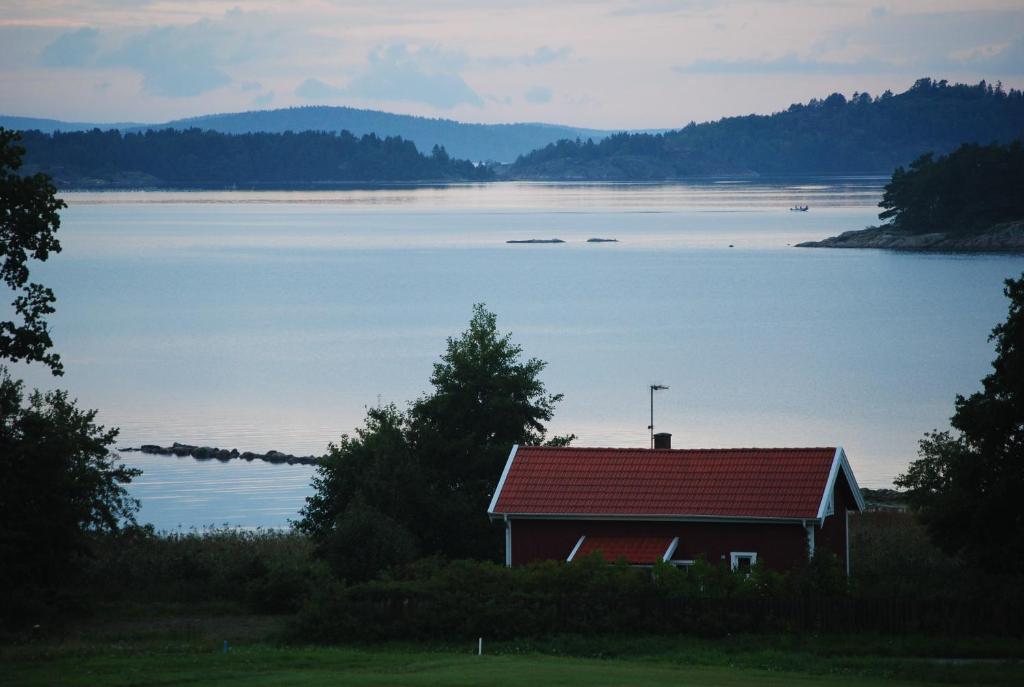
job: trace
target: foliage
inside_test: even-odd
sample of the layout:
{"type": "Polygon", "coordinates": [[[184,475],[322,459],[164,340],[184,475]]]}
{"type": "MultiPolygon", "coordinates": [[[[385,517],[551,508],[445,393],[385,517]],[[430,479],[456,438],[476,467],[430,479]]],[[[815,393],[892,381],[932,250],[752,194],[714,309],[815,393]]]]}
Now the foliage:
{"type": "Polygon", "coordinates": [[[609,564],[597,554],[571,562],[547,561],[509,569],[490,562],[426,560],[395,569],[379,579],[356,585],[328,585],[315,589],[294,622],[293,636],[304,641],[476,639],[481,636],[497,639],[539,637],[560,633],[574,633],[588,636],[636,633],[719,637],[738,632],[872,631],[890,633],[921,631],[951,633],[1020,633],[1024,628],[1021,617],[1024,601],[1019,595],[1004,600],[997,595],[948,600],[852,597],[846,594],[845,580],[834,558],[818,557],[804,570],[781,575],[755,566],[751,571],[733,571],[723,563],[713,565],[699,561],[687,570],[665,564],[642,570],[622,563],[609,564]]]}
{"type": "Polygon", "coordinates": [[[885,209],[878,217],[888,221],[893,228],[910,233],[947,232],[954,234],[967,234],[985,230],[1001,222],[1024,220],[1024,147],[1017,141],[1007,145],[989,145],[965,144],[949,154],[935,159],[930,152],[911,162],[909,170],[897,168],[887,186],[879,206],[885,209]]]}
{"type": "Polygon", "coordinates": [[[990,338],[996,342],[996,358],[993,362],[993,372],[982,380],[982,390],[967,397],[957,396],[951,424],[958,433],[932,432],[921,441],[918,458],[895,483],[907,490],[908,500],[918,511],[931,537],[940,548],[995,573],[1024,574],[1024,513],[1018,503],[1024,488],[1024,277],[1017,280],[1007,280],[1004,293],[1011,300],[1007,320],[995,327],[990,338]]]}
{"type": "MultiPolygon", "coordinates": [[[[469,328],[457,338],[448,338],[447,348],[431,374],[432,392],[412,403],[406,413],[392,405],[368,410],[365,426],[330,447],[313,480],[314,494],[308,498],[297,527],[313,536],[321,555],[339,563],[346,558],[344,546],[356,551],[358,531],[370,536],[366,511],[387,514],[389,519],[372,538],[387,537],[402,543],[389,550],[377,548],[379,559],[366,567],[334,566],[349,579],[365,579],[386,563],[396,563],[418,551],[429,554],[496,559],[500,556],[500,529],[489,522],[485,510],[512,444],[541,444],[546,438],[545,425],[562,395],[549,395],[539,377],[546,363],[534,358],[522,360],[522,348],[511,341],[510,335],[498,332],[496,316],[479,303],[474,308],[469,328]],[[360,505],[353,513],[348,510],[357,499],[360,505]]],[[[554,441],[569,442],[572,437],[556,437],[554,441]]]]}
{"type": "Polygon", "coordinates": [[[55,234],[60,225],[59,210],[67,205],[55,197],[56,191],[48,176],[41,174],[25,176],[18,173],[25,150],[17,144],[21,137],[18,133],[0,129],[0,261],[0,277],[7,286],[19,294],[11,304],[20,321],[0,321],[0,359],[44,363],[58,376],[63,370],[58,354],[50,352],[52,342],[45,317],[54,312],[53,304],[56,299],[52,291],[40,284],[29,281],[28,259],[44,261],[52,254],[62,250],[55,234]]]}
{"type": "MultiPolygon", "coordinates": [[[[31,597],[31,590],[53,588],[68,575],[74,561],[89,551],[89,533],[98,531],[115,532],[124,524],[133,524],[138,503],[128,496],[124,486],[141,472],[119,464],[109,450],[118,433],[95,424],[96,410],[80,411],[63,391],[33,392],[26,400],[21,383],[11,379],[4,368],[0,370],[0,483],[0,601],[4,607],[31,597]]],[[[8,606],[0,616],[12,611],[8,606]]]]}
{"type": "Polygon", "coordinates": [[[317,552],[340,578],[355,582],[361,582],[374,578],[385,570],[399,564],[408,563],[416,558],[417,544],[414,535],[395,519],[366,503],[361,494],[358,494],[334,523],[334,527],[320,540],[317,552]]]}
{"type": "Polygon", "coordinates": [[[976,85],[950,84],[925,78],[917,81],[909,91],[896,95],[887,92],[874,99],[866,93],[855,93],[849,100],[837,92],[822,100],[815,99],[769,116],[750,115],[688,126],[662,134],[618,134],[599,141],[563,140],[519,157],[510,170],[511,175],[526,178],[655,179],[734,174],[816,174],[889,173],[898,166],[906,164],[927,151],[947,152],[966,142],[1007,142],[1024,136],[1024,93],[980,82],[976,85]]]}
{"type": "Polygon", "coordinates": [[[79,590],[95,602],[186,604],[192,605],[214,603],[242,604],[259,613],[290,613],[296,610],[315,585],[322,584],[328,577],[322,565],[314,560],[312,541],[295,532],[264,530],[212,529],[158,534],[147,528],[130,528],[118,533],[95,533],[90,540],[92,555],[82,565],[82,575],[76,582],[79,590]]]}
{"type": "Polygon", "coordinates": [[[197,129],[177,130],[169,129],[130,133],[94,129],[90,131],[46,134],[36,131],[22,132],[27,150],[26,165],[50,173],[61,187],[142,187],[219,188],[243,185],[266,187],[306,187],[325,183],[484,180],[492,176],[489,169],[464,160],[452,160],[441,147],[430,156],[422,155],[411,141],[396,137],[381,138],[371,133],[358,138],[346,131],[337,134],[315,131],[232,135],[197,129]]]}

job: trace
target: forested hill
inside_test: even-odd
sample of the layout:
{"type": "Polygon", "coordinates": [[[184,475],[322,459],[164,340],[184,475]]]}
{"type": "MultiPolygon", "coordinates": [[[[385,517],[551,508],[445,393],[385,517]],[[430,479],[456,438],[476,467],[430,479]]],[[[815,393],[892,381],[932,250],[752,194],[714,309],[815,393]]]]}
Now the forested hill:
{"type": "Polygon", "coordinates": [[[23,132],[21,144],[26,150],[23,173],[44,172],[51,175],[59,188],[310,188],[350,183],[475,181],[491,179],[492,171],[463,160],[451,159],[443,148],[435,147],[429,156],[420,153],[413,142],[396,137],[382,138],[371,134],[357,137],[347,132],[260,133],[233,135],[195,129],[180,131],[172,129],[123,134],[117,130],[44,134],[38,131],[23,132]]]}
{"type": "Polygon", "coordinates": [[[442,146],[454,157],[480,161],[512,162],[520,155],[564,138],[592,138],[597,141],[612,132],[540,123],[484,124],[468,123],[348,107],[326,106],[305,106],[245,112],[214,114],[156,124],[96,124],[0,115],[0,127],[22,130],[36,129],[47,133],[90,130],[96,128],[136,132],[169,128],[181,130],[195,128],[233,134],[265,132],[276,133],[308,131],[349,132],[357,136],[373,133],[380,137],[400,137],[414,142],[420,150],[431,150],[435,144],[442,146]]]}
{"type": "Polygon", "coordinates": [[[520,155],[564,138],[593,138],[597,141],[612,132],[540,123],[477,124],[339,106],[305,106],[271,110],[209,115],[169,122],[159,127],[183,129],[194,127],[228,133],[303,131],[348,131],[358,136],[373,133],[380,137],[397,136],[413,141],[422,150],[430,150],[435,144],[444,147],[452,156],[477,161],[511,162],[520,155]]]}
{"type": "Polygon", "coordinates": [[[598,141],[564,140],[520,157],[507,171],[511,177],[529,179],[652,180],[711,175],[829,174],[890,173],[896,166],[905,165],[926,152],[946,153],[966,142],[1006,142],[1024,136],[1024,95],[1018,90],[1007,91],[987,84],[967,85],[920,79],[908,91],[895,95],[888,91],[877,98],[861,92],[848,99],[837,92],[824,99],[793,105],[780,113],[727,118],[661,134],[620,134],[598,141]]]}

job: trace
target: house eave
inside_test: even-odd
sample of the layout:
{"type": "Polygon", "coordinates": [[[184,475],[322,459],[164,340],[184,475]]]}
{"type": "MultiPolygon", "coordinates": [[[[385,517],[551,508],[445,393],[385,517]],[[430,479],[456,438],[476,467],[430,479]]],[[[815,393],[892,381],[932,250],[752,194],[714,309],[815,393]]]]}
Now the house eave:
{"type": "Polygon", "coordinates": [[[798,524],[804,526],[807,522],[818,520],[814,515],[799,517],[741,516],[674,514],[602,514],[530,513],[503,512],[499,513],[489,513],[491,520],[509,519],[538,520],[619,521],[662,522],[744,523],[749,524],[798,524]]]}

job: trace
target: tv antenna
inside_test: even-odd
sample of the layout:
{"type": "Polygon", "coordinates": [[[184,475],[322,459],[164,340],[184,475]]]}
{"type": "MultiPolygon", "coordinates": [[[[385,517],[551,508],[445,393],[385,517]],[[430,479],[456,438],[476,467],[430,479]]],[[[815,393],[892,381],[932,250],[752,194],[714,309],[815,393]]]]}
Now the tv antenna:
{"type": "Polygon", "coordinates": [[[670,386],[658,384],[653,384],[649,386],[650,392],[650,423],[648,427],[650,431],[650,447],[654,449],[654,391],[668,390],[670,386]]]}

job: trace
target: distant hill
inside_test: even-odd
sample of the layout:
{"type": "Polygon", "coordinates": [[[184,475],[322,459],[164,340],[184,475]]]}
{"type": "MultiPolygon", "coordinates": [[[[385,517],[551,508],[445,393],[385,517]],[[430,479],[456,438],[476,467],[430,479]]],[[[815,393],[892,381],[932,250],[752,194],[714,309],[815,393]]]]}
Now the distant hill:
{"type": "Polygon", "coordinates": [[[397,137],[381,138],[371,134],[357,137],[345,131],[339,134],[327,132],[226,134],[194,128],[181,131],[169,129],[122,133],[116,130],[45,133],[38,131],[23,131],[20,143],[25,149],[23,173],[43,172],[50,175],[59,188],[85,189],[146,188],[216,189],[225,188],[327,188],[355,183],[420,183],[492,180],[491,168],[451,158],[438,146],[428,155],[421,154],[412,142],[397,137]]]}
{"type": "Polygon", "coordinates": [[[47,133],[58,131],[70,132],[75,131],[86,131],[98,128],[105,130],[113,129],[124,130],[139,128],[148,126],[144,124],[131,122],[113,123],[99,123],[71,122],[52,119],[14,116],[0,115],[0,127],[12,130],[35,130],[47,133]]]}
{"type": "Polygon", "coordinates": [[[192,128],[235,134],[262,132],[274,133],[312,131],[349,132],[357,136],[373,133],[382,138],[398,136],[415,143],[420,150],[431,150],[435,144],[442,146],[454,157],[480,161],[511,162],[521,155],[561,139],[590,138],[600,140],[612,132],[539,123],[491,124],[474,124],[347,107],[310,106],[292,108],[208,115],[156,124],[94,124],[22,117],[0,116],[0,126],[11,129],[28,130],[34,129],[49,133],[56,131],[81,131],[95,128],[133,131],[170,128],[182,130],[192,128]]]}
{"type": "Polygon", "coordinates": [[[511,178],[566,180],[660,180],[695,176],[888,173],[928,152],[943,154],[965,143],[1007,142],[1024,136],[1024,93],[985,84],[967,85],[920,79],[908,91],[895,95],[888,91],[877,98],[861,92],[848,99],[837,92],[824,99],[793,105],[781,113],[726,118],[661,134],[617,134],[598,141],[563,140],[523,156],[502,172],[511,178]]]}
{"type": "Polygon", "coordinates": [[[308,106],[294,108],[211,115],[168,122],[161,127],[183,128],[196,127],[227,133],[303,131],[348,131],[358,136],[373,133],[380,137],[397,136],[413,141],[420,150],[431,150],[434,145],[443,146],[451,156],[479,161],[511,162],[520,155],[562,139],[588,138],[601,139],[613,132],[539,123],[485,124],[463,123],[446,119],[436,119],[347,107],[308,106]]]}

